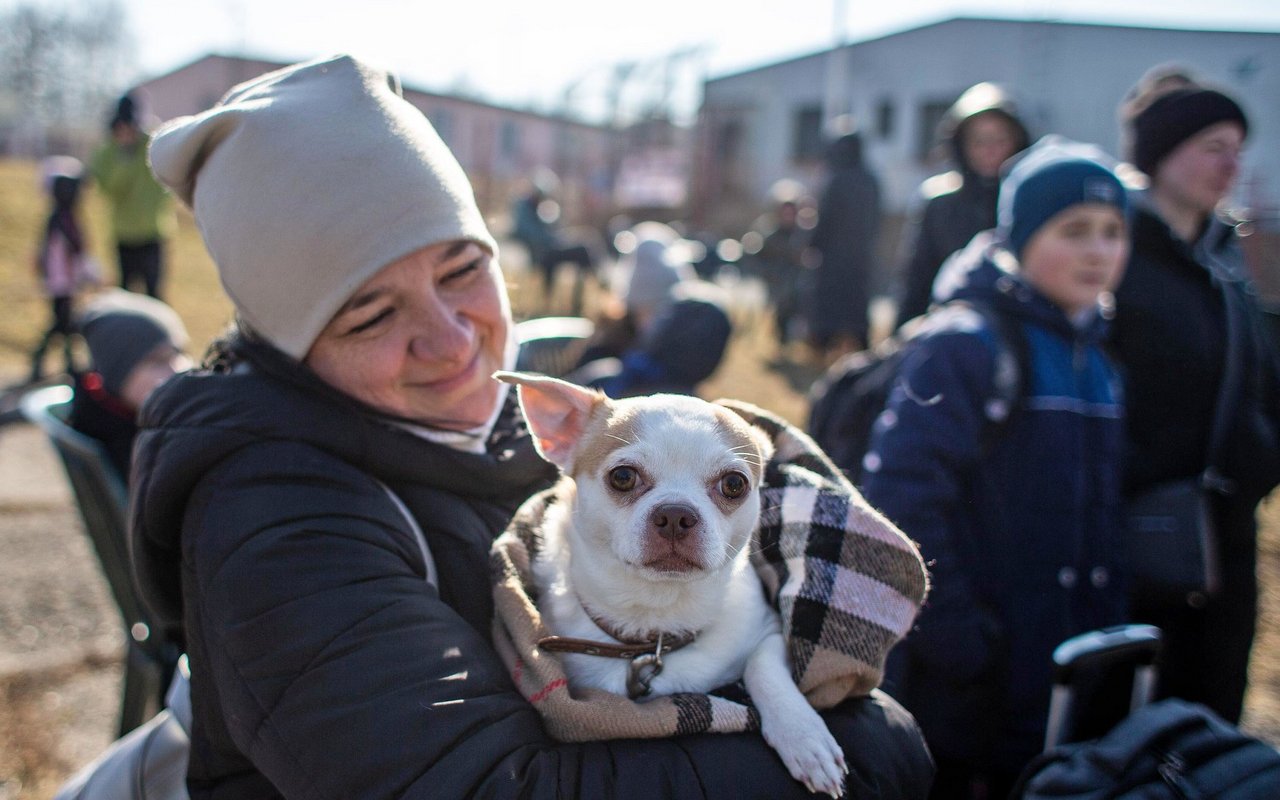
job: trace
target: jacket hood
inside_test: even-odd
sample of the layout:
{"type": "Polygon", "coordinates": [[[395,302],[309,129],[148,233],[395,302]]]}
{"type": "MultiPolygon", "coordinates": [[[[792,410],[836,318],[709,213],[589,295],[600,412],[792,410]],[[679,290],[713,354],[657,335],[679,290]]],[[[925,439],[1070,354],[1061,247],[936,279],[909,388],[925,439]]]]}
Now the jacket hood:
{"type": "Polygon", "coordinates": [[[374,479],[394,487],[423,486],[478,500],[505,498],[534,482],[552,480],[556,468],[540,458],[530,444],[512,392],[488,443],[488,453],[467,453],[423,438],[332,390],[323,391],[310,383],[324,383],[299,366],[295,376],[286,376],[261,363],[246,359],[227,371],[201,370],[176,376],[155,392],[144,407],[135,444],[130,509],[135,575],[145,601],[164,625],[177,627],[181,621],[180,586],[181,527],[189,498],[205,475],[224,459],[253,444],[272,441],[305,444],[364,471],[374,479]]]}
{"type": "MultiPolygon", "coordinates": [[[[938,140],[948,144],[952,158],[967,182],[979,180],[966,160],[963,144],[968,122],[981,114],[996,113],[1006,119],[1013,125],[1017,138],[1016,151],[1023,151],[1030,143],[1030,134],[1019,116],[1013,99],[1004,88],[994,83],[985,82],[976,85],[964,92],[950,108],[939,124],[938,140]]],[[[998,177],[986,179],[993,184],[998,183],[998,177]]]]}
{"type": "Polygon", "coordinates": [[[863,145],[860,133],[853,132],[843,135],[830,144],[827,154],[827,162],[830,168],[835,169],[861,168],[863,164],[863,145]]]}
{"type": "Polygon", "coordinates": [[[1094,313],[1080,325],[1073,324],[1064,311],[1019,276],[1017,259],[1004,243],[998,239],[993,231],[986,231],[979,234],[963,249],[952,255],[942,266],[933,287],[933,302],[940,304],[954,300],[981,303],[1025,321],[1032,321],[1073,338],[1080,337],[1089,342],[1102,341],[1109,318],[1113,317],[1113,303],[1109,295],[1103,295],[1094,313]]]}

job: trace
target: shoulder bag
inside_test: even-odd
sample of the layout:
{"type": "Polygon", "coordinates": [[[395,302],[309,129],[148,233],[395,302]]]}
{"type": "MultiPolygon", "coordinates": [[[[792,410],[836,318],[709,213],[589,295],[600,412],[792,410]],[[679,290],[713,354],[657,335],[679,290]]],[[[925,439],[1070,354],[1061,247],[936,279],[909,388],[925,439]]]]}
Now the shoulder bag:
{"type": "MultiPolygon", "coordinates": [[[[1232,494],[1235,485],[1220,472],[1229,425],[1238,404],[1237,388],[1241,383],[1243,321],[1230,289],[1222,287],[1226,332],[1226,350],[1222,379],[1215,403],[1206,468],[1196,476],[1157,484],[1130,497],[1126,509],[1127,522],[1126,541],[1134,594],[1145,601],[1172,606],[1201,607],[1220,590],[1221,580],[1217,535],[1211,503],[1213,496],[1232,494]]],[[[1215,277],[1214,286],[1222,286],[1215,277]]]]}

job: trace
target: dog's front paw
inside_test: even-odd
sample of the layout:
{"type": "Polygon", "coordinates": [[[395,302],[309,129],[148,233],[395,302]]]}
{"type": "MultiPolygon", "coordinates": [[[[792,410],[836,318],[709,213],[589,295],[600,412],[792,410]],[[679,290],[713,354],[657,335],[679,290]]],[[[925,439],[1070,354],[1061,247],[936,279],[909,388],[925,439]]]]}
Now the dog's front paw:
{"type": "Polygon", "coordinates": [[[792,776],[805,785],[811,793],[824,793],[834,798],[843,797],[844,777],[849,773],[842,750],[819,715],[810,708],[806,707],[807,714],[795,715],[785,719],[774,719],[771,724],[764,724],[762,732],[766,740],[780,756],[792,776]]]}

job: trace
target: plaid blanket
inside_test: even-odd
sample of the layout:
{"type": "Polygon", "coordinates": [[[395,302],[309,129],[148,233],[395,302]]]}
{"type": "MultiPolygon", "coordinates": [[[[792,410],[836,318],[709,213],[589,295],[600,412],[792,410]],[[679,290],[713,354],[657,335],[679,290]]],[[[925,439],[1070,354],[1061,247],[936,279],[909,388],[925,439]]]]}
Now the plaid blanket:
{"type": "MultiPolygon", "coordinates": [[[[751,558],[770,598],[781,613],[793,675],[814,708],[829,708],[850,697],[865,695],[879,684],[887,651],[908,632],[927,591],[927,572],[915,545],[865,501],[810,438],[789,423],[748,403],[717,401],[768,433],[776,450],[766,469],[761,491],[762,513],[751,558]]],[[[495,607],[494,642],[518,689],[541,712],[550,734],[563,741],[658,737],[707,731],[728,732],[758,729],[758,719],[752,707],[729,697],[695,694],[661,696],[638,703],[622,696],[594,689],[571,689],[556,655],[541,651],[535,643],[552,633],[543,625],[529,567],[540,551],[540,524],[548,506],[558,500],[554,488],[530,498],[515,515],[507,531],[495,541],[492,556],[495,607]]]]}

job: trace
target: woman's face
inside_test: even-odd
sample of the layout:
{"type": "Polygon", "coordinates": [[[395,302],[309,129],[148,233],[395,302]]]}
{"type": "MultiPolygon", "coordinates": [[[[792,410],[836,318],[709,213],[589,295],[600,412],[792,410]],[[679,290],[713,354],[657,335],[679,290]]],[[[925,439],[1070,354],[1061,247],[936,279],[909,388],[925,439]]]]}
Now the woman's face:
{"type": "Polygon", "coordinates": [[[962,145],[965,159],[971,169],[979,176],[988,178],[997,176],[1003,163],[1017,151],[1018,135],[1014,125],[1006,118],[998,113],[983,113],[969,119],[964,126],[962,145]]]}
{"type": "Polygon", "coordinates": [[[1153,177],[1152,190],[1160,199],[1203,216],[1209,215],[1232,188],[1238,172],[1244,132],[1238,123],[1226,121],[1211,126],[1184,141],[1160,162],[1153,177]]]}
{"type": "Polygon", "coordinates": [[[510,312],[497,267],[488,251],[472,241],[454,241],[428,246],[388,265],[358,288],[318,337],[303,361],[327,383],[374,408],[441,429],[464,430],[482,425],[489,419],[499,396],[500,385],[490,376],[502,367],[507,340],[511,333],[510,312]]]}
{"type": "Polygon", "coordinates": [[[1096,203],[1081,203],[1069,207],[1055,215],[1034,233],[1022,252],[1021,273],[1025,279],[1068,314],[1073,315],[1096,304],[1101,293],[1113,290],[1120,280],[1128,254],[1128,241],[1125,219],[1119,210],[1111,205],[1096,203]]]}

